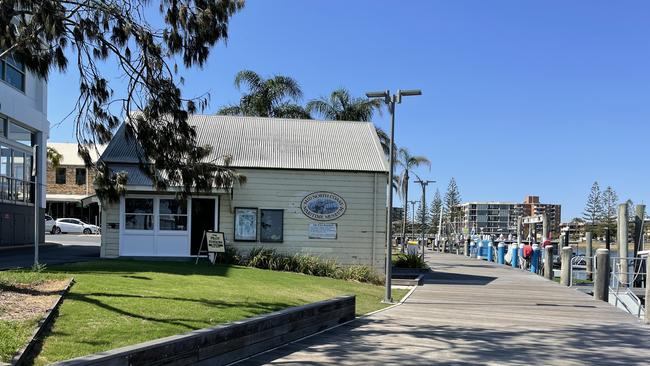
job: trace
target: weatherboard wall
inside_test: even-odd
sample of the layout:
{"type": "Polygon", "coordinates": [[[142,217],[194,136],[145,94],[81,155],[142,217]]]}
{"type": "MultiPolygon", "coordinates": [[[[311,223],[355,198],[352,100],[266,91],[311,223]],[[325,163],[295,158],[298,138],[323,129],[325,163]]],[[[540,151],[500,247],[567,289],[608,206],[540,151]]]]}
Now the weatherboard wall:
{"type": "MultiPolygon", "coordinates": [[[[218,230],[224,232],[227,244],[244,253],[255,247],[274,248],[280,252],[309,254],[335,260],[343,265],[356,264],[371,265],[380,270],[384,269],[386,220],[387,173],[303,170],[263,169],[238,169],[247,179],[247,183],[234,188],[232,194],[221,194],[218,203],[218,230]],[[283,209],[283,243],[260,242],[259,237],[259,210],[257,241],[234,241],[234,207],[242,207],[262,209],[283,209]],[[329,221],[317,221],[306,216],[301,209],[301,202],[308,194],[323,191],[335,193],[345,200],[347,208],[342,217],[329,221]],[[337,239],[309,239],[309,223],[337,223],[337,239]]],[[[128,256],[130,251],[124,249],[127,242],[120,243],[120,237],[124,241],[124,237],[119,228],[123,222],[120,203],[103,205],[102,240],[102,257],[128,256]]],[[[132,192],[126,195],[159,197],[161,193],[132,192]]],[[[184,239],[179,245],[190,248],[184,239]]],[[[191,222],[191,209],[188,209],[188,221],[191,222]]]]}
{"type": "Polygon", "coordinates": [[[274,248],[285,253],[305,253],[333,259],[342,264],[357,264],[372,265],[379,269],[384,268],[384,259],[386,219],[387,175],[383,173],[370,173],[294,170],[250,169],[240,169],[248,181],[244,186],[235,188],[232,197],[223,196],[221,200],[219,230],[224,232],[227,242],[242,252],[258,247],[274,248]],[[284,209],[284,241],[280,243],[268,243],[259,241],[251,242],[233,241],[234,231],[234,207],[254,207],[260,209],[284,209]],[[317,221],[305,216],[300,207],[304,197],[319,190],[335,193],[346,201],[347,211],[340,218],[330,221],[317,221]],[[310,239],[308,235],[309,224],[318,222],[337,223],[337,239],[310,239]]]}

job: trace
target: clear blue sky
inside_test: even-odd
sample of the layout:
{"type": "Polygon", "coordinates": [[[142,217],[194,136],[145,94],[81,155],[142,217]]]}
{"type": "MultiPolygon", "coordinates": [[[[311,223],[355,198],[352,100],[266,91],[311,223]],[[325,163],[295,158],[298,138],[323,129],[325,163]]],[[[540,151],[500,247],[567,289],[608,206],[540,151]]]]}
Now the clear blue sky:
{"type": "MultiPolygon", "coordinates": [[[[246,8],[232,20],[228,45],[215,48],[205,69],[186,72],[185,96],[211,92],[211,113],[221,105],[238,101],[239,94],[232,85],[233,76],[241,69],[251,69],[263,75],[284,74],[298,79],[307,100],[328,94],[333,89],[344,86],[359,95],[372,90],[421,88],[424,96],[407,98],[397,109],[396,142],[415,153],[428,156],[433,162],[431,170],[417,171],[424,178],[436,180],[442,193],[451,177],[456,177],[463,200],[521,201],[528,194],[539,195],[543,201],[563,204],[563,220],[580,215],[593,180],[614,187],[621,200],[648,201],[650,197],[650,126],[650,4],[647,0],[625,1],[568,0],[530,0],[364,1],[247,0],[246,8]]],[[[54,126],[71,111],[76,91],[75,76],[54,74],[49,82],[49,118],[54,126]]],[[[51,141],[74,141],[70,118],[52,129],[51,141]]],[[[387,130],[388,115],[376,118],[376,123],[387,130]]]]}

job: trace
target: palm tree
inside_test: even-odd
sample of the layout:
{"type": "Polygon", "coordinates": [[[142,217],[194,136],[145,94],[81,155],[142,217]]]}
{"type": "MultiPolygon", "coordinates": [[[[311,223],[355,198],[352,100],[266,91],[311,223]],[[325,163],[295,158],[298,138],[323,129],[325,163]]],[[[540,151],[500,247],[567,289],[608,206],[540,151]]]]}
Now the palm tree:
{"type": "Polygon", "coordinates": [[[241,96],[239,104],[223,106],[217,113],[223,115],[235,115],[284,118],[302,118],[309,119],[310,115],[300,106],[294,103],[298,102],[302,97],[302,91],[296,80],[290,77],[278,75],[265,79],[255,72],[250,70],[241,70],[235,77],[234,84],[237,89],[241,91],[243,87],[248,91],[241,96]]]}
{"type": "Polygon", "coordinates": [[[46,151],[46,155],[48,163],[52,168],[57,168],[63,160],[63,156],[54,148],[50,146],[48,146],[46,151]]]}
{"type": "MultiPolygon", "coordinates": [[[[431,167],[431,163],[428,158],[421,156],[417,156],[411,155],[407,148],[400,148],[397,153],[396,158],[396,164],[402,168],[402,171],[399,181],[400,185],[398,193],[403,204],[403,211],[402,240],[404,240],[406,233],[406,222],[408,203],[407,205],[408,197],[408,188],[410,171],[422,165],[431,167]]],[[[416,175],[418,179],[420,178],[416,175]]]]}
{"type": "MultiPolygon", "coordinates": [[[[323,97],[309,101],[305,108],[308,113],[318,115],[322,118],[330,120],[359,121],[370,122],[375,112],[381,115],[382,101],[377,99],[373,99],[353,97],[347,89],[341,88],[332,91],[328,98],[323,97]]],[[[389,154],[390,138],[387,133],[380,128],[375,126],[376,132],[386,156],[389,154]]]]}

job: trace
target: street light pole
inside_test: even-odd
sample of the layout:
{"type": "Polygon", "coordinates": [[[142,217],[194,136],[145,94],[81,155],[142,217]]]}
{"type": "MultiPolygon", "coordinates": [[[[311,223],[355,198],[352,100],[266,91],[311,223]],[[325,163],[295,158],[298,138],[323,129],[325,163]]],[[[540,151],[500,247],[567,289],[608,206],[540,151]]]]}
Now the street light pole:
{"type": "MultiPolygon", "coordinates": [[[[414,182],[421,185],[422,192],[422,196],[421,200],[422,204],[422,213],[421,217],[422,221],[421,227],[422,235],[422,248],[421,257],[424,261],[425,241],[425,232],[426,210],[426,188],[429,183],[435,183],[435,181],[429,181],[431,180],[423,181],[418,179],[414,182]]],[[[451,251],[451,243],[450,245],[450,253],[451,251]]]]}
{"type": "Polygon", "coordinates": [[[413,200],[409,200],[411,201],[406,201],[411,204],[412,208],[412,214],[411,233],[411,237],[415,237],[414,225],[415,221],[415,204],[421,201],[413,200]]]}
{"type": "Polygon", "coordinates": [[[389,90],[378,92],[369,92],[365,94],[369,98],[379,98],[384,100],[388,107],[391,117],[389,156],[388,202],[386,236],[386,249],[385,272],[385,292],[384,303],[392,303],[392,291],[391,287],[392,265],[392,223],[393,191],[392,186],[394,175],[394,148],[395,104],[401,103],[401,96],[414,96],[421,95],[421,90],[398,90],[397,94],[391,95],[389,90]]]}

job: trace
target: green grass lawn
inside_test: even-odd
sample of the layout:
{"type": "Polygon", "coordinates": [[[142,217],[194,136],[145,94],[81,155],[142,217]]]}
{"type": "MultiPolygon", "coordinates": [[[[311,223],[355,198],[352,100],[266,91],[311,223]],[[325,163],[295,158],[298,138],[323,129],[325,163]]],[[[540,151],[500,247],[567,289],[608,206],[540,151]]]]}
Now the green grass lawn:
{"type": "MultiPolygon", "coordinates": [[[[102,260],[47,268],[44,276],[74,276],[75,283],[62,305],[60,311],[36,361],[40,365],[115,348],[237,320],[294,306],[347,294],[357,294],[357,314],[363,314],[382,308],[383,287],[374,285],[285,272],[277,272],[237,266],[166,262],[102,260]]],[[[407,291],[395,289],[393,298],[400,299],[407,291]]]]}

